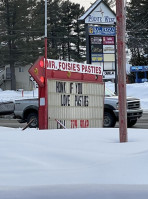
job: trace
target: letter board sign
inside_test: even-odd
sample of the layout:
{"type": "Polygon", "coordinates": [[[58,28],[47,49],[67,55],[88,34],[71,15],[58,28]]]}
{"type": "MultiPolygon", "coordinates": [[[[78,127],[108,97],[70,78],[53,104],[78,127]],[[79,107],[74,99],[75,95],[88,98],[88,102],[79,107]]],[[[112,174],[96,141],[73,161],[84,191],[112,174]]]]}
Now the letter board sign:
{"type": "Polygon", "coordinates": [[[103,127],[104,100],[104,85],[102,81],[103,69],[101,65],[100,66],[84,64],[81,63],[69,62],[58,60],[47,59],[47,72],[49,73],[48,84],[48,128],[51,129],[63,128],[64,125],[66,129],[67,128],[90,128],[103,127]]]}
{"type": "MultiPolygon", "coordinates": [[[[104,84],[102,80],[103,74],[103,69],[102,64],[98,65],[94,65],[72,62],[68,62],[60,60],[47,59],[45,72],[43,78],[45,78],[44,84],[39,86],[39,129],[45,129],[45,112],[46,114],[45,107],[47,107],[47,119],[48,129],[67,128],[92,128],[103,127],[104,100],[104,84]],[[42,86],[47,84],[47,90],[45,90],[46,87],[42,86]]],[[[31,71],[34,71],[36,65],[31,66],[31,71]]],[[[38,74],[33,72],[33,77],[38,74]]],[[[42,67],[38,67],[38,71],[42,69],[42,67]]],[[[44,64],[45,66],[45,59],[44,64]]]]}
{"type": "Polygon", "coordinates": [[[104,88],[103,84],[72,81],[50,80],[48,80],[48,115],[49,119],[48,124],[48,128],[51,129],[61,128],[60,124],[56,122],[55,118],[56,119],[66,127],[64,128],[91,128],[102,127],[103,121],[103,113],[104,105],[103,107],[104,97],[104,88]]]}

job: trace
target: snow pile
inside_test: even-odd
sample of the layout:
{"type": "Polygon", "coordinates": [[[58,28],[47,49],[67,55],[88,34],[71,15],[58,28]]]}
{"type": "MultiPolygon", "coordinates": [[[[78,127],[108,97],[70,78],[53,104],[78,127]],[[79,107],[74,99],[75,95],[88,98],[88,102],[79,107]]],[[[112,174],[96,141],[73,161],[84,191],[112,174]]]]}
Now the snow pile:
{"type": "Polygon", "coordinates": [[[147,170],[148,166],[148,137],[147,130],[132,129],[128,129],[128,143],[119,143],[119,129],[77,129],[55,130],[47,130],[27,129],[25,132],[20,129],[15,129],[0,127],[0,145],[1,149],[0,158],[0,198],[7,199],[15,199],[19,198],[24,199],[28,198],[35,199],[51,198],[52,199],[63,199],[67,198],[88,199],[125,198],[136,199],[148,197],[148,174],[147,170]]]}
{"type": "Polygon", "coordinates": [[[68,184],[148,184],[148,174],[147,170],[148,166],[148,137],[147,130],[129,129],[128,143],[119,143],[119,138],[118,129],[77,129],[55,130],[37,130],[27,129],[25,132],[20,129],[11,129],[0,127],[0,138],[1,136],[0,144],[1,148],[0,159],[1,162],[0,167],[0,186],[36,186],[45,185],[68,184]]]}

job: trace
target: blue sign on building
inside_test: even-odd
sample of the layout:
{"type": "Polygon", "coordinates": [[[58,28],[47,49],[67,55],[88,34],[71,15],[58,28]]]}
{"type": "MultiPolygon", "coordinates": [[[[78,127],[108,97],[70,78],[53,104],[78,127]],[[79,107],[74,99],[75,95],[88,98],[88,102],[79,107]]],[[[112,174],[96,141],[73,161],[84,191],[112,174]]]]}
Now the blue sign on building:
{"type": "Polygon", "coordinates": [[[137,83],[148,82],[148,66],[131,66],[130,68],[130,72],[134,72],[136,76],[135,82],[137,83]]]}

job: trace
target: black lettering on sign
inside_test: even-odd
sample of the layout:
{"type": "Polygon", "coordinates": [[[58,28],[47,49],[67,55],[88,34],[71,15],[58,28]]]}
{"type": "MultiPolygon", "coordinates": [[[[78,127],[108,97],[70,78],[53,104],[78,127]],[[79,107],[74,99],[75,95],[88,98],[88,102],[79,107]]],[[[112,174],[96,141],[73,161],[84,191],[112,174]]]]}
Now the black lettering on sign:
{"type": "Polygon", "coordinates": [[[57,122],[57,129],[63,129],[63,126],[66,126],[66,123],[65,120],[59,120],[59,123],[57,122]],[[60,122],[62,125],[60,125],[60,122]],[[62,126],[62,125],[64,125],[62,126]]]}
{"type": "Polygon", "coordinates": [[[70,106],[70,95],[61,95],[61,106],[70,106]]]}
{"type": "Polygon", "coordinates": [[[76,86],[76,94],[82,94],[82,83],[77,83],[75,84],[76,86]]]}
{"type": "Polygon", "coordinates": [[[56,92],[59,93],[66,93],[66,82],[56,82],[56,92]]]}
{"type": "Polygon", "coordinates": [[[88,100],[88,96],[76,95],[75,96],[75,106],[88,106],[89,102],[88,100]]]}
{"type": "Polygon", "coordinates": [[[70,95],[73,91],[73,83],[71,81],[70,86],[70,95]]]}

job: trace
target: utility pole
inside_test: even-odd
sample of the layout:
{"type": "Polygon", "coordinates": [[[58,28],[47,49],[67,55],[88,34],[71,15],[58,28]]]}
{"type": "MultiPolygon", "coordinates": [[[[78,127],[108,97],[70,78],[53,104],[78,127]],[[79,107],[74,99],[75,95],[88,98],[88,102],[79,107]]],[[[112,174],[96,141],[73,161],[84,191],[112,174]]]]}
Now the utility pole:
{"type": "Polygon", "coordinates": [[[125,45],[125,20],[126,16],[125,9],[124,0],[116,0],[116,10],[117,28],[117,51],[118,69],[118,89],[119,107],[119,124],[120,138],[120,142],[127,142],[127,116],[126,97],[126,64],[125,45]]]}
{"type": "Polygon", "coordinates": [[[47,88],[48,90],[47,79],[47,0],[45,0],[45,129],[48,129],[48,92],[47,88]]]}

